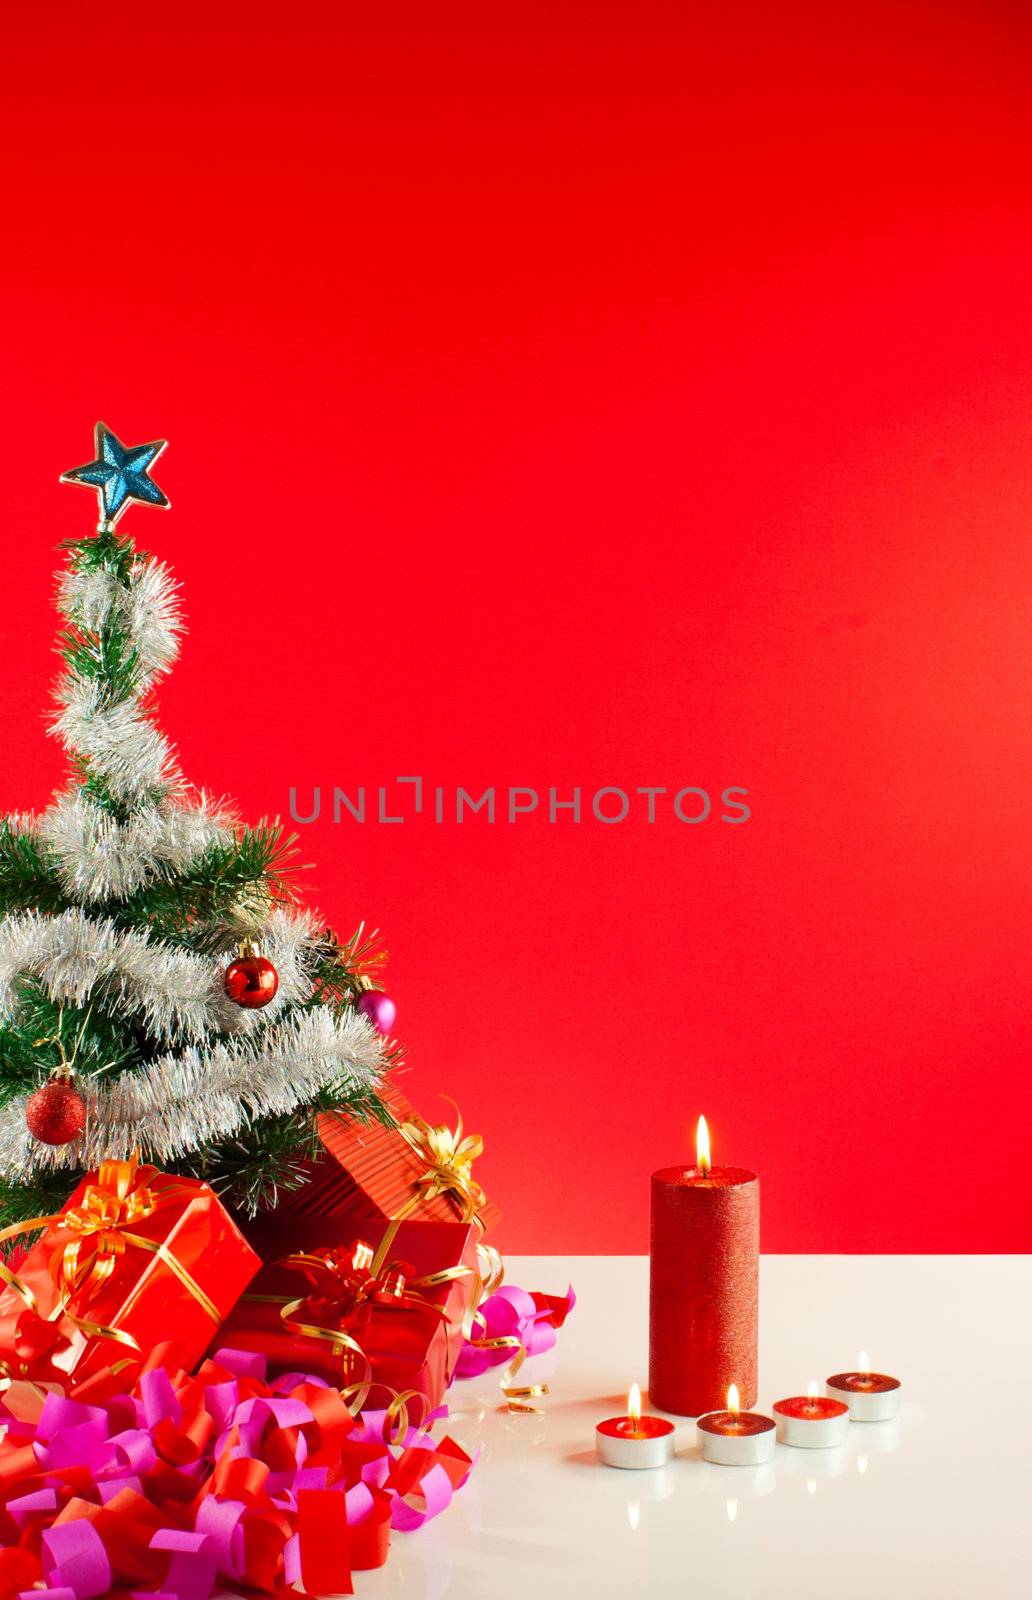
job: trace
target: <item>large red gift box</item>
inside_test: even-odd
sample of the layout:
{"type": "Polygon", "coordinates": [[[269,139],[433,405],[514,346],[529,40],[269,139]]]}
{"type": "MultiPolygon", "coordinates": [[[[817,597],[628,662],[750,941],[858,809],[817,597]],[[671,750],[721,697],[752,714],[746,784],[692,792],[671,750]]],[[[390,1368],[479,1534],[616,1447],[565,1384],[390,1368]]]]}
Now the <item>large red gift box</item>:
{"type": "Polygon", "coordinates": [[[201,1181],[164,1174],[131,1160],[108,1162],[84,1179],[13,1273],[4,1268],[5,1287],[0,1295],[0,1358],[10,1370],[22,1370],[27,1320],[49,1319],[64,1304],[64,1315],[54,1319],[67,1342],[56,1362],[77,1381],[124,1359],[144,1359],[157,1344],[163,1346],[171,1363],[189,1370],[208,1348],[218,1327],[262,1264],[211,1189],[201,1181]]]}
{"type": "Polygon", "coordinates": [[[425,1124],[393,1083],[381,1089],[381,1097],[397,1125],[359,1121],[342,1112],[324,1113],[317,1120],[322,1153],[310,1166],[305,1186],[281,1197],[276,1212],[298,1218],[313,1213],[367,1229],[396,1218],[443,1222],[475,1221],[483,1234],[496,1225],[501,1214],[476,1183],[471,1170],[482,1141],[444,1127],[425,1124]]]}
{"type": "Polygon", "coordinates": [[[263,1354],[273,1375],[296,1370],[316,1374],[341,1387],[370,1377],[372,1386],[364,1404],[383,1407],[400,1394],[415,1390],[432,1410],[439,1404],[456,1366],[480,1289],[476,1225],[450,1222],[402,1222],[389,1225],[391,1236],[381,1278],[390,1287],[360,1300],[347,1291],[334,1295],[329,1270],[336,1266],[339,1281],[347,1277],[354,1261],[368,1262],[388,1231],[382,1223],[359,1240],[352,1231],[330,1243],[324,1217],[286,1218],[278,1211],[261,1221],[261,1250],[269,1261],[219,1333],[219,1345],[263,1354]],[[303,1332],[302,1327],[318,1327],[323,1334],[342,1331],[358,1343],[364,1359],[326,1338],[303,1332]],[[307,1266],[315,1256],[327,1262],[326,1272],[307,1266]]]}

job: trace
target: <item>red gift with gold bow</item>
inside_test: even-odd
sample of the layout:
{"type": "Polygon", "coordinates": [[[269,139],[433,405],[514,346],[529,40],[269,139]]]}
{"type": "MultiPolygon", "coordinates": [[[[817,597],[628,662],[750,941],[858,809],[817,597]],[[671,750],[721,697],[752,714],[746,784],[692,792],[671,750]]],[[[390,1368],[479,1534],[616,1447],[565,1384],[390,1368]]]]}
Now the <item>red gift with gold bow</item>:
{"type": "Polygon", "coordinates": [[[395,1123],[360,1122],[342,1113],[325,1113],[317,1120],[322,1153],[309,1170],[307,1184],[281,1199],[276,1211],[297,1217],[317,1214],[362,1231],[394,1219],[473,1223],[483,1236],[499,1221],[499,1209],[489,1200],[474,1173],[474,1165],[484,1150],[481,1135],[464,1131],[461,1116],[456,1109],[455,1124],[426,1122],[392,1083],[380,1093],[395,1123]]]}
{"type": "Polygon", "coordinates": [[[272,1373],[299,1371],[320,1375],[342,1389],[353,1410],[388,1406],[408,1396],[411,1421],[439,1405],[469,1331],[483,1282],[475,1225],[458,1223],[394,1222],[344,1244],[315,1244],[326,1226],[320,1218],[286,1219],[276,1212],[263,1227],[263,1252],[268,1254],[277,1240],[283,1253],[263,1269],[221,1330],[219,1344],[264,1355],[272,1373]]]}
{"type": "Polygon", "coordinates": [[[140,1361],[160,1343],[175,1363],[189,1369],[205,1351],[228,1312],[260,1268],[260,1260],[208,1186],[196,1180],[170,1176],[132,1160],[106,1162],[78,1186],[62,1212],[25,1221],[0,1231],[0,1244],[43,1228],[44,1234],[14,1270],[0,1262],[0,1376],[52,1377],[51,1363],[77,1381],[121,1361],[140,1361]],[[62,1342],[39,1339],[39,1322],[57,1325],[62,1342]]]}

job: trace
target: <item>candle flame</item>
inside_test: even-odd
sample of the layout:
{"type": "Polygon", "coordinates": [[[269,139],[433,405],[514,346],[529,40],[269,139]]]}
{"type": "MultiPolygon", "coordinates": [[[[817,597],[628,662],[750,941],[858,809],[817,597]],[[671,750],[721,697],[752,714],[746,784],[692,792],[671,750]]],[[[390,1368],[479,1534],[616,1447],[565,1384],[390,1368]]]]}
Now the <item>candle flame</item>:
{"type": "Polygon", "coordinates": [[[807,1388],[807,1396],[810,1401],[814,1400],[818,1394],[818,1385],[816,1381],[811,1379],[808,1383],[807,1388]]]}
{"type": "Polygon", "coordinates": [[[865,1350],[861,1350],[858,1357],[858,1371],[865,1376],[870,1373],[870,1359],[868,1354],[865,1350]]]}
{"type": "Polygon", "coordinates": [[[733,1383],[729,1386],[727,1393],[727,1410],[736,1416],[740,1410],[740,1396],[738,1386],[733,1383]]]}
{"type": "Polygon", "coordinates": [[[726,1510],[727,1518],[730,1523],[734,1523],[736,1519],[738,1510],[738,1501],[736,1497],[729,1497],[726,1501],[726,1510]]]}
{"type": "Polygon", "coordinates": [[[705,1174],[709,1173],[711,1169],[710,1139],[707,1122],[704,1115],[700,1115],[697,1125],[696,1138],[696,1167],[705,1174]]]}
{"type": "Polygon", "coordinates": [[[632,1532],[636,1532],[639,1526],[640,1518],[640,1503],[637,1498],[628,1502],[627,1507],[628,1522],[632,1532]]]}
{"type": "Polygon", "coordinates": [[[637,1423],[641,1416],[641,1398],[639,1384],[633,1383],[630,1388],[628,1395],[627,1412],[628,1418],[637,1423]]]}

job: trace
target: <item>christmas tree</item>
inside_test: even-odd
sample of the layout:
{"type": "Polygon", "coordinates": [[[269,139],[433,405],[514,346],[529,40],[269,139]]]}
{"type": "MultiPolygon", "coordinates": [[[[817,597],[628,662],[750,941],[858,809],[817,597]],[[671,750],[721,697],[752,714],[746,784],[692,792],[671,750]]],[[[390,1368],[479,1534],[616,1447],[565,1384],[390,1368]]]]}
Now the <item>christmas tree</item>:
{"type": "Polygon", "coordinates": [[[41,815],[9,815],[0,824],[0,1212],[7,1223],[58,1210],[76,1180],[102,1160],[138,1154],[168,1170],[203,1177],[238,1211],[252,1214],[304,1180],[304,1163],[316,1148],[316,1116],[337,1108],[361,1117],[386,1116],[377,1090],[396,1050],[386,1035],[394,1008],[375,983],[384,951],[361,930],[342,946],[299,902],[292,871],[293,845],[276,822],[244,827],[227,805],[189,787],[155,719],[152,691],[176,659],[182,625],[177,589],[168,569],[116,529],[120,516],[133,502],[168,507],[150,473],[164,440],[128,449],[102,424],[96,425],[94,461],[63,476],[97,491],[102,517],[94,534],[69,541],[57,597],[64,624],[58,643],[63,662],[52,729],[72,759],[73,780],[41,815]]]}

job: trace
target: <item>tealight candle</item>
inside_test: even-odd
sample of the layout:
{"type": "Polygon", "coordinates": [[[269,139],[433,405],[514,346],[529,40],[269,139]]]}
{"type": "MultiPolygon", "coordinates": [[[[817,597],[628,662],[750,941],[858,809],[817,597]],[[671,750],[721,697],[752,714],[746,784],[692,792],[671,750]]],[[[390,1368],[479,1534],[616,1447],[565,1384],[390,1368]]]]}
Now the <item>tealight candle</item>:
{"type": "Polygon", "coordinates": [[[757,1413],[740,1411],[738,1387],[733,1384],[727,1390],[727,1410],[706,1414],[698,1419],[697,1426],[703,1459],[715,1464],[730,1466],[752,1466],[769,1461],[774,1455],[775,1425],[772,1419],[757,1413]]]}
{"type": "Polygon", "coordinates": [[[671,1461],[674,1451],[674,1424],[655,1415],[642,1416],[639,1385],[633,1384],[629,1393],[627,1414],[622,1417],[606,1419],[596,1426],[596,1451],[600,1460],[608,1466],[626,1469],[651,1469],[664,1466],[671,1461]]]}
{"type": "Polygon", "coordinates": [[[901,1382],[894,1377],[871,1372],[868,1354],[861,1350],[856,1371],[836,1374],[826,1380],[826,1392],[829,1397],[847,1404],[851,1420],[855,1422],[881,1422],[895,1417],[899,1410],[901,1394],[901,1382]]]}
{"type": "Polygon", "coordinates": [[[849,1423],[849,1406],[838,1399],[817,1396],[817,1382],[810,1381],[806,1397],[796,1396],[778,1401],[773,1407],[778,1442],[795,1447],[825,1449],[842,1444],[848,1435],[849,1423]]]}

